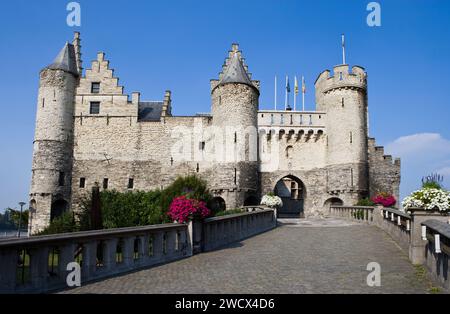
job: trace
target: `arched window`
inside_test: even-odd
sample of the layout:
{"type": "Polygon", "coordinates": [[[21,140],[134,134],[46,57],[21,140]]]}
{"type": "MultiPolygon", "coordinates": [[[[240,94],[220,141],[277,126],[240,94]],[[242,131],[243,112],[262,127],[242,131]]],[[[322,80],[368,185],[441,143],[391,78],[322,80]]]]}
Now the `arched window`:
{"type": "Polygon", "coordinates": [[[286,149],[286,157],[290,159],[291,157],[292,159],[293,153],[293,146],[287,146],[286,149]]]}

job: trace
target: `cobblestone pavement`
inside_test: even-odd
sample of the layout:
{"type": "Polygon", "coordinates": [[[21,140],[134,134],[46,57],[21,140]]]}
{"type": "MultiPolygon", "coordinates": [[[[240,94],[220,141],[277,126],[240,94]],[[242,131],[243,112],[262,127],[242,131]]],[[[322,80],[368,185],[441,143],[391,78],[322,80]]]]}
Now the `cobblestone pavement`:
{"type": "Polygon", "coordinates": [[[430,286],[426,280],[418,277],[408,258],[391,239],[387,234],[373,226],[351,224],[333,219],[314,220],[282,221],[279,228],[213,252],[205,253],[186,259],[145,270],[89,284],[64,293],[187,293],[191,294],[214,293],[319,293],[427,293],[430,286]],[[365,269],[370,262],[378,262],[381,266],[381,287],[368,287],[365,281],[369,272],[365,269]]]}

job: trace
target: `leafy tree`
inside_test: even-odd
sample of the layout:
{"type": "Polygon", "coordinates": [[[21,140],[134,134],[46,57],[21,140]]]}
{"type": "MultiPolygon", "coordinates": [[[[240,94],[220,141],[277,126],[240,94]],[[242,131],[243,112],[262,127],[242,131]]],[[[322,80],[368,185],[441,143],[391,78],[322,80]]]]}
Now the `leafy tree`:
{"type": "Polygon", "coordinates": [[[28,224],[29,212],[28,210],[25,210],[21,213],[19,210],[9,209],[8,208],[10,220],[16,228],[17,227],[19,226],[19,220],[20,222],[21,228],[26,228],[28,224]]]}

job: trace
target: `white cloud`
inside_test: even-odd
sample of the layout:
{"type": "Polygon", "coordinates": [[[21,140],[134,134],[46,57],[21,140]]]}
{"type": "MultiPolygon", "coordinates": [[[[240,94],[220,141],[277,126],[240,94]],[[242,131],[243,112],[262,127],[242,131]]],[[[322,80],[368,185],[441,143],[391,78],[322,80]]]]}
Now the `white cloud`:
{"type": "Polygon", "coordinates": [[[450,140],[443,138],[440,134],[436,133],[419,133],[415,134],[401,137],[390,143],[386,147],[386,151],[387,151],[394,155],[403,157],[413,155],[416,157],[425,155],[444,156],[450,156],[450,140]]]}
{"type": "Polygon", "coordinates": [[[402,162],[401,195],[402,198],[408,195],[421,186],[421,178],[432,173],[437,173],[444,176],[444,187],[450,188],[450,140],[445,138],[441,134],[435,133],[419,133],[414,135],[403,136],[386,145],[386,153],[401,158],[402,162]]]}
{"type": "Polygon", "coordinates": [[[438,170],[437,173],[443,175],[445,177],[450,177],[450,166],[446,167],[445,167],[438,170]]]}

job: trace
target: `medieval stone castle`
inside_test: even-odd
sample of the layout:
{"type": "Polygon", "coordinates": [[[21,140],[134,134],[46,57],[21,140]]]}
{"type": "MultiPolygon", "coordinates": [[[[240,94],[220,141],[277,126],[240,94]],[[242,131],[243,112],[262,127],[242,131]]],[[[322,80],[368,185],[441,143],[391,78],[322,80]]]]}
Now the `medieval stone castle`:
{"type": "Polygon", "coordinates": [[[195,174],[207,180],[210,190],[215,197],[210,205],[215,209],[231,209],[247,205],[258,205],[262,195],[273,192],[282,197],[284,204],[279,214],[305,216],[326,214],[330,204],[354,205],[358,200],[381,191],[394,194],[398,200],[400,179],[400,160],[384,155],[383,147],[376,146],[375,139],[368,137],[368,115],[367,74],[362,67],[343,64],[322,72],[315,81],[316,111],[259,110],[260,83],[252,78],[238,45],[232,45],[218,78],[210,81],[211,113],[192,116],[172,116],[171,91],[166,91],[162,101],[143,101],[137,92],[127,96],[102,52],[83,75],[81,55],[80,34],[75,32],[74,42],[66,44],[53,63],[40,71],[40,84],[38,96],[30,197],[30,231],[34,233],[46,227],[50,221],[65,211],[78,209],[82,198],[89,193],[94,185],[99,185],[101,189],[114,189],[120,191],[162,189],[180,176],[195,174]]]}

